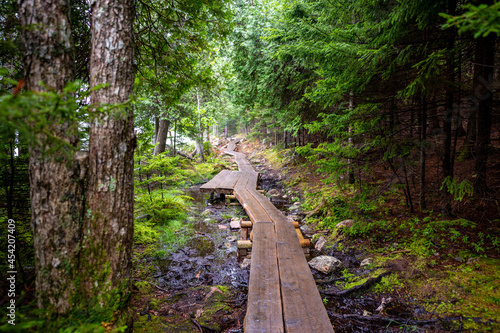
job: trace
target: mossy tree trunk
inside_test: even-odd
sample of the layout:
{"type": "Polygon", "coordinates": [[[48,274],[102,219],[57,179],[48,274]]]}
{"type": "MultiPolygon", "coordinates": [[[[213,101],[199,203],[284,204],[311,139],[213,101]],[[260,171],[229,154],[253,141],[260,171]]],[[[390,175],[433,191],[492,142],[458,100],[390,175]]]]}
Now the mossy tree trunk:
{"type": "Polygon", "coordinates": [[[134,90],[134,71],[133,30],[134,4],[133,0],[96,0],[91,3],[91,27],[92,39],[90,83],[91,89],[106,83],[106,87],[92,91],[93,118],[90,133],[89,158],[89,175],[87,201],[84,229],[85,238],[83,242],[82,260],[86,267],[82,267],[80,278],[84,281],[85,292],[96,299],[95,308],[122,310],[126,304],[130,293],[130,281],[132,265],[133,225],[133,155],[136,143],[132,108],[126,104],[134,90]],[[98,107],[105,104],[122,104],[106,114],[97,112],[98,107]]]}
{"type": "MultiPolygon", "coordinates": [[[[56,120],[56,115],[50,115],[48,130],[57,139],[52,141],[38,133],[37,138],[41,144],[30,148],[30,181],[36,267],[36,282],[38,305],[50,313],[70,314],[74,312],[101,314],[87,319],[108,322],[115,320],[118,312],[126,306],[130,292],[131,260],[133,236],[133,155],[135,144],[132,110],[125,103],[133,92],[134,79],[132,33],[133,1],[98,0],[92,3],[91,89],[106,83],[104,88],[94,90],[91,95],[94,112],[91,123],[89,153],[78,152],[78,122],[56,120]],[[49,155],[43,152],[54,143],[63,142],[75,149],[61,149],[49,155]],[[105,114],[97,112],[99,105],[118,104],[125,105],[105,114]]],[[[24,51],[24,64],[27,90],[62,92],[65,85],[73,79],[73,62],[68,0],[19,0],[18,5],[24,51]]]]}
{"type": "MultiPolygon", "coordinates": [[[[29,173],[30,178],[32,218],[36,268],[36,285],[38,306],[50,312],[64,313],[72,307],[70,299],[75,289],[74,282],[75,274],[78,270],[78,252],[83,212],[83,185],[78,160],[73,158],[72,149],[61,149],[50,155],[44,154],[44,150],[59,141],[76,148],[78,144],[77,124],[69,122],[61,122],[57,119],[49,119],[48,131],[57,139],[50,139],[42,134],[36,135],[40,145],[30,147],[29,173]]],[[[61,0],[18,0],[18,6],[24,52],[24,74],[27,89],[33,91],[49,91],[61,92],[67,83],[73,80],[73,65],[70,20],[68,16],[69,10],[69,1],[61,0]]]]}

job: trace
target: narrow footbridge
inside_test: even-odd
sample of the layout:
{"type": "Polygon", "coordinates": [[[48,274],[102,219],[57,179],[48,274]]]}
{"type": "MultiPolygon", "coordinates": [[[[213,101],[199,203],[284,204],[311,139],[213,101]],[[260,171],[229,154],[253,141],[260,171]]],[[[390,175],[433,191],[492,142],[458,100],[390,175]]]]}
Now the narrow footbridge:
{"type": "Polygon", "coordinates": [[[233,193],[251,219],[253,232],[252,249],[247,311],[244,324],[245,332],[274,333],[284,332],[293,333],[330,333],[334,332],[306,259],[293,223],[287,220],[283,214],[263,195],[257,189],[258,174],[254,169],[243,153],[235,152],[237,139],[228,145],[225,153],[233,155],[240,171],[230,171],[224,170],[199,189],[203,192],[214,192],[228,194],[233,193]]]}

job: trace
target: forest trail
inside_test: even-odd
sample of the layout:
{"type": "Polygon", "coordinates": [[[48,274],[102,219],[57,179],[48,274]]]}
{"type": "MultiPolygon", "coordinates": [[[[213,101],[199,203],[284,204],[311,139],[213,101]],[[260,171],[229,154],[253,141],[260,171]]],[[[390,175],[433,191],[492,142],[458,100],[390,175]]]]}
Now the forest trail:
{"type": "Polygon", "coordinates": [[[244,327],[246,332],[287,332],[291,333],[318,332],[333,332],[332,326],[305,257],[293,223],[287,220],[283,214],[263,195],[257,191],[257,183],[259,175],[254,169],[244,154],[235,151],[238,140],[233,140],[224,152],[233,155],[240,171],[223,171],[206,184],[200,187],[200,192],[214,192],[226,194],[233,192],[240,203],[246,211],[252,222],[253,238],[247,310],[244,327]]]}

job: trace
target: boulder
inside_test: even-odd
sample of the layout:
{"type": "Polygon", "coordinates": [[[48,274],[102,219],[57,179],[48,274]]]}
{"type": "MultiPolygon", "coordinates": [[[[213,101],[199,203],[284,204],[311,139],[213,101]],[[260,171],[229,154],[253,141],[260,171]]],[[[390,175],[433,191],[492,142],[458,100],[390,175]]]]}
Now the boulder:
{"type": "Polygon", "coordinates": [[[354,224],[354,220],[350,219],[346,219],[348,220],[345,220],[341,222],[336,225],[338,227],[336,228],[340,228],[344,227],[349,228],[354,224]]]}
{"type": "Polygon", "coordinates": [[[326,246],[327,241],[325,237],[324,236],[320,236],[316,242],[315,247],[315,249],[319,252],[323,252],[326,246]]]}
{"type": "Polygon", "coordinates": [[[336,258],[331,256],[322,255],[314,258],[310,261],[309,262],[309,266],[314,269],[322,273],[327,274],[331,273],[332,272],[343,268],[344,266],[342,262],[336,258]]]}

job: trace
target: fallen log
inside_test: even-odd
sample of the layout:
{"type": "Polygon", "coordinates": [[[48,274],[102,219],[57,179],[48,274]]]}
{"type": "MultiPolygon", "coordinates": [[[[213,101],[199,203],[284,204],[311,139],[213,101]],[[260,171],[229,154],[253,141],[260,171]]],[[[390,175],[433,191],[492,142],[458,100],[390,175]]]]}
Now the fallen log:
{"type": "Polygon", "coordinates": [[[369,288],[373,285],[381,281],[382,278],[391,274],[392,274],[392,270],[387,272],[383,273],[374,278],[370,278],[364,283],[360,285],[352,287],[352,288],[340,291],[334,290],[335,289],[320,290],[320,293],[331,296],[338,297],[342,297],[358,292],[365,290],[369,288]]]}

